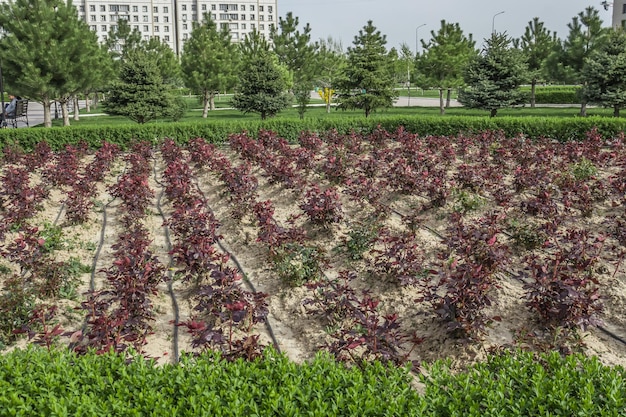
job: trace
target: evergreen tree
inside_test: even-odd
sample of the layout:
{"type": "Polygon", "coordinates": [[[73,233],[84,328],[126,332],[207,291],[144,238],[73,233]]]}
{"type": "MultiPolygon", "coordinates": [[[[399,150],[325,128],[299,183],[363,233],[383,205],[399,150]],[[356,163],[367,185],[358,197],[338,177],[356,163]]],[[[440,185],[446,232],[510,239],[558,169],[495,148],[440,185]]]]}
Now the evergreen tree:
{"type": "Polygon", "coordinates": [[[285,19],[279,18],[278,27],[272,30],[271,37],[273,45],[273,49],[278,59],[278,62],[283,65],[291,72],[293,80],[293,90],[298,106],[298,112],[302,119],[310,101],[310,93],[313,88],[313,81],[315,70],[314,62],[317,45],[310,43],[310,36],[311,29],[308,23],[301,33],[298,29],[299,23],[299,18],[288,12],[285,19]]]}
{"type": "Polygon", "coordinates": [[[286,75],[284,70],[281,70],[273,53],[257,50],[257,52],[244,58],[245,65],[241,68],[239,75],[239,82],[232,100],[232,106],[244,113],[259,113],[262,120],[274,116],[289,105],[290,100],[287,91],[286,75]]]}
{"type": "Polygon", "coordinates": [[[215,103],[214,99],[217,92],[233,88],[236,82],[236,74],[238,59],[238,52],[236,47],[231,41],[231,35],[226,27],[219,31],[215,22],[207,14],[201,24],[194,23],[190,37],[185,43],[181,59],[184,85],[202,96],[203,112],[202,117],[206,118],[209,110],[215,110],[215,103]]]}
{"type": "Polygon", "coordinates": [[[544,23],[536,17],[531,21],[529,21],[524,34],[520,39],[515,42],[521,50],[525,57],[528,68],[528,75],[531,85],[531,95],[530,100],[531,108],[535,108],[535,90],[537,82],[546,78],[546,63],[549,56],[554,49],[557,43],[556,33],[551,32],[544,27],[544,23]]]}
{"type": "Polygon", "coordinates": [[[397,95],[394,89],[393,61],[386,50],[386,36],[381,34],[371,20],[359,31],[359,35],[354,37],[353,46],[348,48],[347,57],[347,64],[344,69],[341,77],[337,82],[339,108],[346,109],[363,109],[367,118],[377,108],[391,107],[397,95]]]}
{"type": "Polygon", "coordinates": [[[184,105],[180,97],[172,93],[168,88],[164,88],[162,76],[154,56],[145,51],[137,50],[128,55],[121,68],[120,81],[115,82],[105,104],[105,110],[110,114],[124,116],[140,124],[162,117],[171,118],[175,120],[181,118],[184,111],[184,105]]]}
{"type": "Polygon", "coordinates": [[[522,103],[524,99],[523,93],[518,88],[524,80],[526,69],[524,59],[520,51],[511,47],[511,39],[506,34],[494,33],[486,40],[484,49],[481,54],[471,60],[465,71],[464,80],[469,88],[460,91],[458,100],[466,107],[482,109],[490,111],[490,116],[495,117],[499,109],[522,103]]]}
{"type": "MultiPolygon", "coordinates": [[[[569,33],[566,39],[559,45],[555,49],[548,59],[548,68],[549,72],[553,78],[564,83],[577,84],[582,82],[581,77],[586,58],[590,56],[592,52],[598,49],[604,41],[606,36],[606,31],[602,26],[603,23],[600,17],[598,10],[592,7],[588,7],[573,18],[571,23],[568,23],[569,33]]],[[[580,115],[586,116],[586,104],[583,100],[581,104],[580,115]]]]}
{"type": "Polygon", "coordinates": [[[620,109],[626,107],[626,35],[623,30],[610,30],[607,41],[596,51],[591,54],[585,61],[581,76],[583,82],[582,97],[585,102],[596,103],[605,107],[612,107],[614,111],[614,117],[619,117],[620,109]]]}
{"type": "MultiPolygon", "coordinates": [[[[94,33],[90,31],[86,23],[79,19],[76,8],[69,3],[58,0],[17,0],[13,2],[0,4],[0,29],[3,33],[0,43],[0,58],[7,89],[14,93],[42,103],[44,108],[44,127],[51,127],[51,119],[50,104],[56,100],[66,103],[71,96],[87,86],[92,85],[98,80],[99,65],[103,59],[94,33]]],[[[69,125],[69,118],[64,110],[64,122],[69,125]]]]}
{"type": "Polygon", "coordinates": [[[424,87],[433,87],[439,89],[440,107],[440,114],[445,114],[444,98],[443,94],[444,90],[449,91],[454,88],[460,88],[463,84],[463,72],[469,62],[477,53],[472,36],[466,37],[458,23],[451,24],[442,19],[438,32],[431,31],[431,40],[423,45],[425,51],[417,62],[418,69],[423,76],[422,81],[424,87]]]}

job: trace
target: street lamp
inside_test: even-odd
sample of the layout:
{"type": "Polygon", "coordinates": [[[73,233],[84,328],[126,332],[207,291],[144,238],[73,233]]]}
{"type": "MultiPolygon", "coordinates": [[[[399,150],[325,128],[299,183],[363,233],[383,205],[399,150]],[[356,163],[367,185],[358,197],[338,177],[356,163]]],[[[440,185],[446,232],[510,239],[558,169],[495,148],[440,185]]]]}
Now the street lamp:
{"type": "Polygon", "coordinates": [[[505,11],[501,11],[501,12],[495,14],[492,19],[492,34],[495,33],[495,20],[496,16],[500,15],[504,13],[505,13],[505,11]]]}
{"type": "Polygon", "coordinates": [[[419,51],[418,48],[418,35],[419,29],[422,27],[427,25],[425,23],[417,27],[416,28],[416,40],[415,45],[416,43],[416,58],[417,56],[419,51]]]}

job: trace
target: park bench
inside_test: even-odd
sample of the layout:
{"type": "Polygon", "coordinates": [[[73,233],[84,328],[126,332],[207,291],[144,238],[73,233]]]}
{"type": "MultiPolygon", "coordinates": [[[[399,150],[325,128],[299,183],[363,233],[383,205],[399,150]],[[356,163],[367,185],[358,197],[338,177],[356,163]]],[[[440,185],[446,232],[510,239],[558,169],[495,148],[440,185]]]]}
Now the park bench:
{"type": "Polygon", "coordinates": [[[18,122],[25,123],[27,127],[29,127],[28,114],[28,99],[21,99],[17,100],[15,114],[6,116],[5,123],[10,124],[13,128],[17,128],[18,122]]]}

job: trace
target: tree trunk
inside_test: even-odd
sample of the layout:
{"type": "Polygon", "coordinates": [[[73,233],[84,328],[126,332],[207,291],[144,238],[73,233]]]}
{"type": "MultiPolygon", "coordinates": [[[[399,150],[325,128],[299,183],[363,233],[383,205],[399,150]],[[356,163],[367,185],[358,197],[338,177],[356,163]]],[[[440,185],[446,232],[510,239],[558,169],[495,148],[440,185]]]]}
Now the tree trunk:
{"type": "Polygon", "coordinates": [[[533,109],[535,108],[535,88],[537,85],[537,80],[532,80],[530,83],[530,108],[533,109]]]}
{"type": "Polygon", "coordinates": [[[497,113],[497,109],[491,109],[490,113],[490,117],[496,117],[497,113]]]}
{"type": "Polygon", "coordinates": [[[95,110],[98,106],[99,100],[99,96],[97,92],[95,93],[94,94],[94,108],[95,110]]]}
{"type": "Polygon", "coordinates": [[[446,108],[449,108],[451,103],[451,88],[449,88],[447,89],[446,104],[446,108]]]}
{"type": "Polygon", "coordinates": [[[440,110],[440,115],[444,115],[445,114],[445,110],[443,92],[443,88],[439,88],[439,92],[440,110]]]}
{"type": "Polygon", "coordinates": [[[209,109],[212,111],[216,110],[215,109],[215,92],[213,91],[212,90],[209,94],[209,109]]]}
{"type": "Polygon", "coordinates": [[[613,116],[617,118],[618,118],[620,113],[620,107],[616,105],[615,107],[614,105],[614,109],[613,116]]]}
{"type": "Polygon", "coordinates": [[[580,113],[580,117],[586,117],[587,115],[587,103],[585,102],[583,103],[581,103],[580,113]]]}
{"type": "Polygon", "coordinates": [[[87,92],[85,95],[85,107],[88,114],[90,111],[90,102],[89,95],[87,92]]]}
{"type": "Polygon", "coordinates": [[[42,103],[44,112],[44,127],[49,128],[51,127],[51,104],[49,99],[45,99],[42,103]]]}
{"type": "Polygon", "coordinates": [[[203,91],[202,99],[203,101],[203,111],[202,116],[203,118],[207,118],[208,114],[209,104],[209,94],[207,90],[203,91]]]}
{"type": "Polygon", "coordinates": [[[68,111],[67,100],[62,100],[64,101],[60,101],[61,105],[62,114],[63,122],[63,126],[70,126],[69,113],[68,111]]]}
{"type": "Polygon", "coordinates": [[[79,104],[79,100],[77,95],[76,95],[74,96],[73,97],[74,105],[74,109],[73,120],[78,121],[80,120],[79,115],[79,109],[80,111],[79,104]]]}

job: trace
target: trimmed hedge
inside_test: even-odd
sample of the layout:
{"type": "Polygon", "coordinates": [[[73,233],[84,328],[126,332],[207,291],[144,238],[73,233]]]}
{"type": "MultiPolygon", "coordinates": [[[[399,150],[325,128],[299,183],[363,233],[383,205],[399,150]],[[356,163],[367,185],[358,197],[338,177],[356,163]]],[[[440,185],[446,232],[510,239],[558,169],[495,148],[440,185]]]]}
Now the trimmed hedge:
{"type": "MultiPolygon", "coordinates": [[[[536,104],[580,104],[580,87],[574,86],[536,86],[535,95],[536,104]]],[[[527,95],[527,102],[530,103],[530,87],[523,87],[522,89],[527,95]]]]}
{"type": "Polygon", "coordinates": [[[626,371],[621,367],[606,367],[597,358],[578,355],[563,358],[557,353],[538,355],[518,352],[495,355],[463,372],[452,372],[444,361],[428,367],[418,393],[406,368],[388,368],[376,363],[350,368],[321,353],[311,363],[297,364],[268,348],[262,359],[252,362],[222,360],[218,354],[208,353],[195,358],[184,355],[180,364],[158,366],[140,356],[129,358],[114,354],[78,356],[67,350],[47,350],[33,346],[0,356],[0,416],[68,415],[75,416],[327,416],[544,416],[551,415],[574,416],[626,416],[626,371]]]}
{"type": "Polygon", "coordinates": [[[54,149],[61,149],[67,144],[74,144],[83,140],[96,149],[104,140],[120,145],[124,150],[133,140],[143,140],[155,143],[167,137],[182,143],[196,137],[201,137],[208,141],[216,143],[225,141],[230,134],[247,131],[254,136],[260,129],[271,130],[291,142],[295,142],[302,131],[312,131],[323,132],[334,128],[340,133],[360,132],[369,133],[380,126],[388,131],[396,131],[401,125],[408,131],[424,136],[432,135],[453,136],[463,133],[472,133],[490,130],[502,130],[507,137],[522,135],[528,138],[548,137],[561,141],[582,140],[586,137],[586,133],[595,128],[603,137],[614,137],[621,134],[626,128],[626,119],[601,117],[574,118],[498,117],[493,118],[469,116],[442,117],[438,116],[373,116],[367,119],[362,117],[326,119],[274,119],[263,121],[252,121],[154,123],[143,125],[103,126],[90,126],[20,129],[0,129],[0,148],[12,143],[17,143],[27,150],[31,150],[38,142],[45,141],[54,149]]]}

